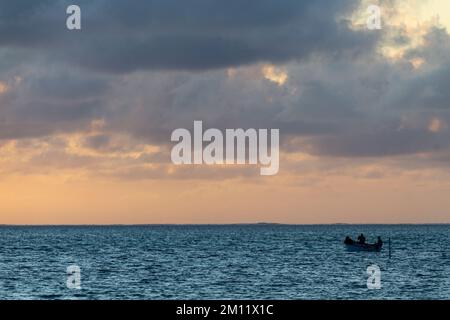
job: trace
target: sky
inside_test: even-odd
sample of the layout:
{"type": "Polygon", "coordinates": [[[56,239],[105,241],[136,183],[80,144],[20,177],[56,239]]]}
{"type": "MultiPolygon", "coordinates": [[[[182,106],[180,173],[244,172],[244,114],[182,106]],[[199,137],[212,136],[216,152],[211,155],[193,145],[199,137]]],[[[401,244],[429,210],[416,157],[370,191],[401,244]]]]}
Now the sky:
{"type": "Polygon", "coordinates": [[[315,0],[150,0],[144,1],[88,0],[0,0],[0,224],[79,224],[240,223],[270,222],[302,224],[321,223],[450,223],[450,2],[446,0],[353,0],[337,1],[315,0]],[[201,120],[205,128],[280,129],[280,170],[276,176],[261,176],[255,165],[173,165],[170,156],[172,147],[171,132],[178,128],[192,129],[194,120],[201,120]],[[66,29],[66,8],[72,4],[80,5],[82,30],[66,29]],[[381,7],[381,30],[367,29],[367,7],[372,4],[381,7]]]}

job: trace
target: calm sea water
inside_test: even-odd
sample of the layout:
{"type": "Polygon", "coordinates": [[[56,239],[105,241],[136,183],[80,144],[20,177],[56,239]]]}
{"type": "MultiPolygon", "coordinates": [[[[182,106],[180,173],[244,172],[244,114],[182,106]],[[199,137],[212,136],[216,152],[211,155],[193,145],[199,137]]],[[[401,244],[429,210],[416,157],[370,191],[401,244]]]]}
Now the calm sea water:
{"type": "Polygon", "coordinates": [[[0,299],[7,299],[450,299],[450,225],[417,225],[375,226],[339,225],[317,226],[257,225],[231,225],[227,226],[173,226],[61,227],[0,227],[0,299]],[[371,243],[379,234],[385,241],[385,247],[380,253],[358,252],[347,252],[341,242],[346,235],[356,236],[362,231],[371,243]],[[367,289],[367,266],[377,264],[381,270],[381,290],[367,289]],[[68,265],[78,265],[81,269],[81,289],[69,289],[66,285],[68,265]],[[389,236],[392,240],[391,260],[389,258],[387,240],[389,236]]]}

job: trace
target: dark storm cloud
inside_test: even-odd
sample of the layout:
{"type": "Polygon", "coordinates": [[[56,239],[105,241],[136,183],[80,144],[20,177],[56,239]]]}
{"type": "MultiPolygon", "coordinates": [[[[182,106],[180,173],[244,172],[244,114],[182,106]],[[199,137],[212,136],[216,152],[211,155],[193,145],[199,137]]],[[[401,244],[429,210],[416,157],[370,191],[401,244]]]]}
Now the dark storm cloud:
{"type": "Polygon", "coordinates": [[[104,78],[96,77],[85,77],[80,75],[76,75],[72,72],[60,72],[62,73],[46,75],[32,81],[25,79],[25,83],[29,83],[30,94],[37,98],[51,97],[55,99],[58,98],[66,100],[80,100],[80,99],[84,100],[104,94],[108,88],[108,84],[104,78]]]}
{"type": "Polygon", "coordinates": [[[430,109],[428,110],[450,109],[450,92],[449,88],[450,78],[450,66],[448,65],[432,72],[410,79],[405,80],[403,87],[403,91],[393,98],[392,102],[406,109],[430,109]]]}
{"type": "Polygon", "coordinates": [[[363,132],[343,134],[338,136],[330,136],[322,137],[313,141],[308,149],[309,152],[320,155],[327,155],[347,157],[373,157],[394,156],[406,154],[414,154],[420,152],[429,152],[441,150],[449,147],[448,135],[437,135],[425,130],[381,130],[377,132],[363,132]]]}
{"type": "Polygon", "coordinates": [[[0,139],[36,137],[43,136],[56,132],[67,132],[81,130],[87,127],[92,120],[101,117],[106,111],[107,103],[106,99],[109,89],[109,80],[101,76],[81,73],[79,71],[62,67],[32,65],[18,68],[17,72],[10,71],[7,87],[7,91],[0,95],[0,139]]]}
{"type": "Polygon", "coordinates": [[[376,39],[376,33],[351,31],[347,24],[337,18],[356,7],[359,1],[351,0],[337,2],[321,0],[285,0],[281,1],[267,0],[192,0],[188,1],[170,0],[136,1],[111,0],[77,1],[82,10],[82,31],[70,32],[65,28],[65,8],[74,1],[37,1],[20,0],[11,2],[3,0],[0,4],[0,47],[25,47],[55,59],[78,64],[91,69],[119,73],[145,69],[208,69],[244,65],[262,61],[279,62],[305,58],[313,53],[320,53],[338,55],[347,52],[354,54],[371,49],[376,39]]]}
{"type": "MultiPolygon", "coordinates": [[[[374,47],[385,33],[392,33],[390,45],[405,46],[412,43],[410,36],[402,29],[387,28],[376,32],[351,30],[345,21],[338,20],[358,5],[358,1],[292,0],[275,1],[263,0],[204,0],[118,1],[112,0],[74,1],[82,7],[82,31],[68,31],[65,27],[65,9],[72,1],[58,0],[36,1],[26,0],[0,1],[0,81],[6,83],[8,89],[0,95],[0,139],[18,138],[49,135],[55,132],[89,131],[92,120],[104,119],[104,132],[86,137],[84,147],[104,152],[125,152],[133,149],[128,144],[152,143],[170,151],[170,133],[177,128],[192,128],[193,120],[203,120],[205,128],[280,128],[283,151],[293,152],[302,151],[321,156],[364,157],[380,157],[431,152],[445,153],[450,147],[449,125],[450,39],[445,29],[430,28],[424,38],[425,45],[408,51],[403,59],[392,61],[378,54],[374,47]],[[281,86],[263,77],[259,62],[279,64],[287,69],[288,81],[281,86]],[[427,61],[423,69],[415,70],[407,60],[421,57],[427,61]],[[115,141],[115,133],[130,135],[133,142],[115,141]],[[224,68],[243,66],[234,76],[228,77],[224,68]],[[436,117],[443,126],[430,131],[430,121],[436,117]],[[22,78],[20,84],[14,84],[15,75],[22,78]]],[[[164,163],[169,157],[165,154],[143,155],[141,161],[164,163]]]]}
{"type": "MultiPolygon", "coordinates": [[[[276,105],[283,102],[281,96],[272,103],[266,104],[267,95],[275,91],[275,86],[267,84],[242,93],[240,88],[248,84],[242,80],[239,85],[228,85],[220,73],[196,78],[195,74],[169,76],[168,82],[145,76],[142,83],[123,81],[116,75],[133,71],[157,70],[203,70],[252,64],[262,61],[274,63],[305,59],[313,53],[333,57],[370,51],[377,38],[376,34],[350,30],[345,21],[339,21],[339,17],[355,8],[359,1],[351,0],[338,3],[322,0],[286,0],[282,1],[262,0],[190,0],[133,1],[111,0],[81,1],[52,0],[32,1],[26,0],[6,1],[0,0],[0,81],[20,75],[23,79],[20,85],[11,87],[0,98],[1,107],[0,114],[0,138],[39,136],[88,126],[90,121],[97,118],[105,118],[112,130],[126,131],[142,139],[163,143],[174,126],[186,126],[186,121],[206,117],[209,121],[208,125],[222,128],[240,125],[245,127],[270,126],[278,114],[276,105]],[[65,25],[66,9],[69,4],[78,4],[82,11],[82,31],[68,31],[65,25]],[[217,102],[216,96],[221,96],[221,103],[217,102]]],[[[299,119],[289,127],[295,132],[322,131],[320,121],[307,121],[298,126],[299,119]]]]}

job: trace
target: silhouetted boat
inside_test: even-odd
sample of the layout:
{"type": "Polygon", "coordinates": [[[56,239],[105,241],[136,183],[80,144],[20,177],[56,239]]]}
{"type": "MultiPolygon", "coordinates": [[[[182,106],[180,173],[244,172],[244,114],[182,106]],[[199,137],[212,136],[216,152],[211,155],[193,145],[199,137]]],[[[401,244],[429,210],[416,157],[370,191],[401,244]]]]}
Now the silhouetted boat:
{"type": "Polygon", "coordinates": [[[353,243],[344,243],[348,251],[372,251],[377,252],[381,251],[382,245],[382,244],[375,243],[377,244],[363,244],[355,242],[353,243]]]}

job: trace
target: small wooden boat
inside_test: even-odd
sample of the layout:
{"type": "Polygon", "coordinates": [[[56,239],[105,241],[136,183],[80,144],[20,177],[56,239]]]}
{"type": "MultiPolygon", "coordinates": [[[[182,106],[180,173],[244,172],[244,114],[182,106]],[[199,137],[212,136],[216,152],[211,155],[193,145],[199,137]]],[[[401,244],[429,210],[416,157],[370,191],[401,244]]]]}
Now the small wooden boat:
{"type": "Polygon", "coordinates": [[[368,251],[377,252],[381,251],[382,245],[381,243],[369,244],[363,244],[355,242],[351,243],[345,243],[345,245],[348,251],[368,251]]]}

